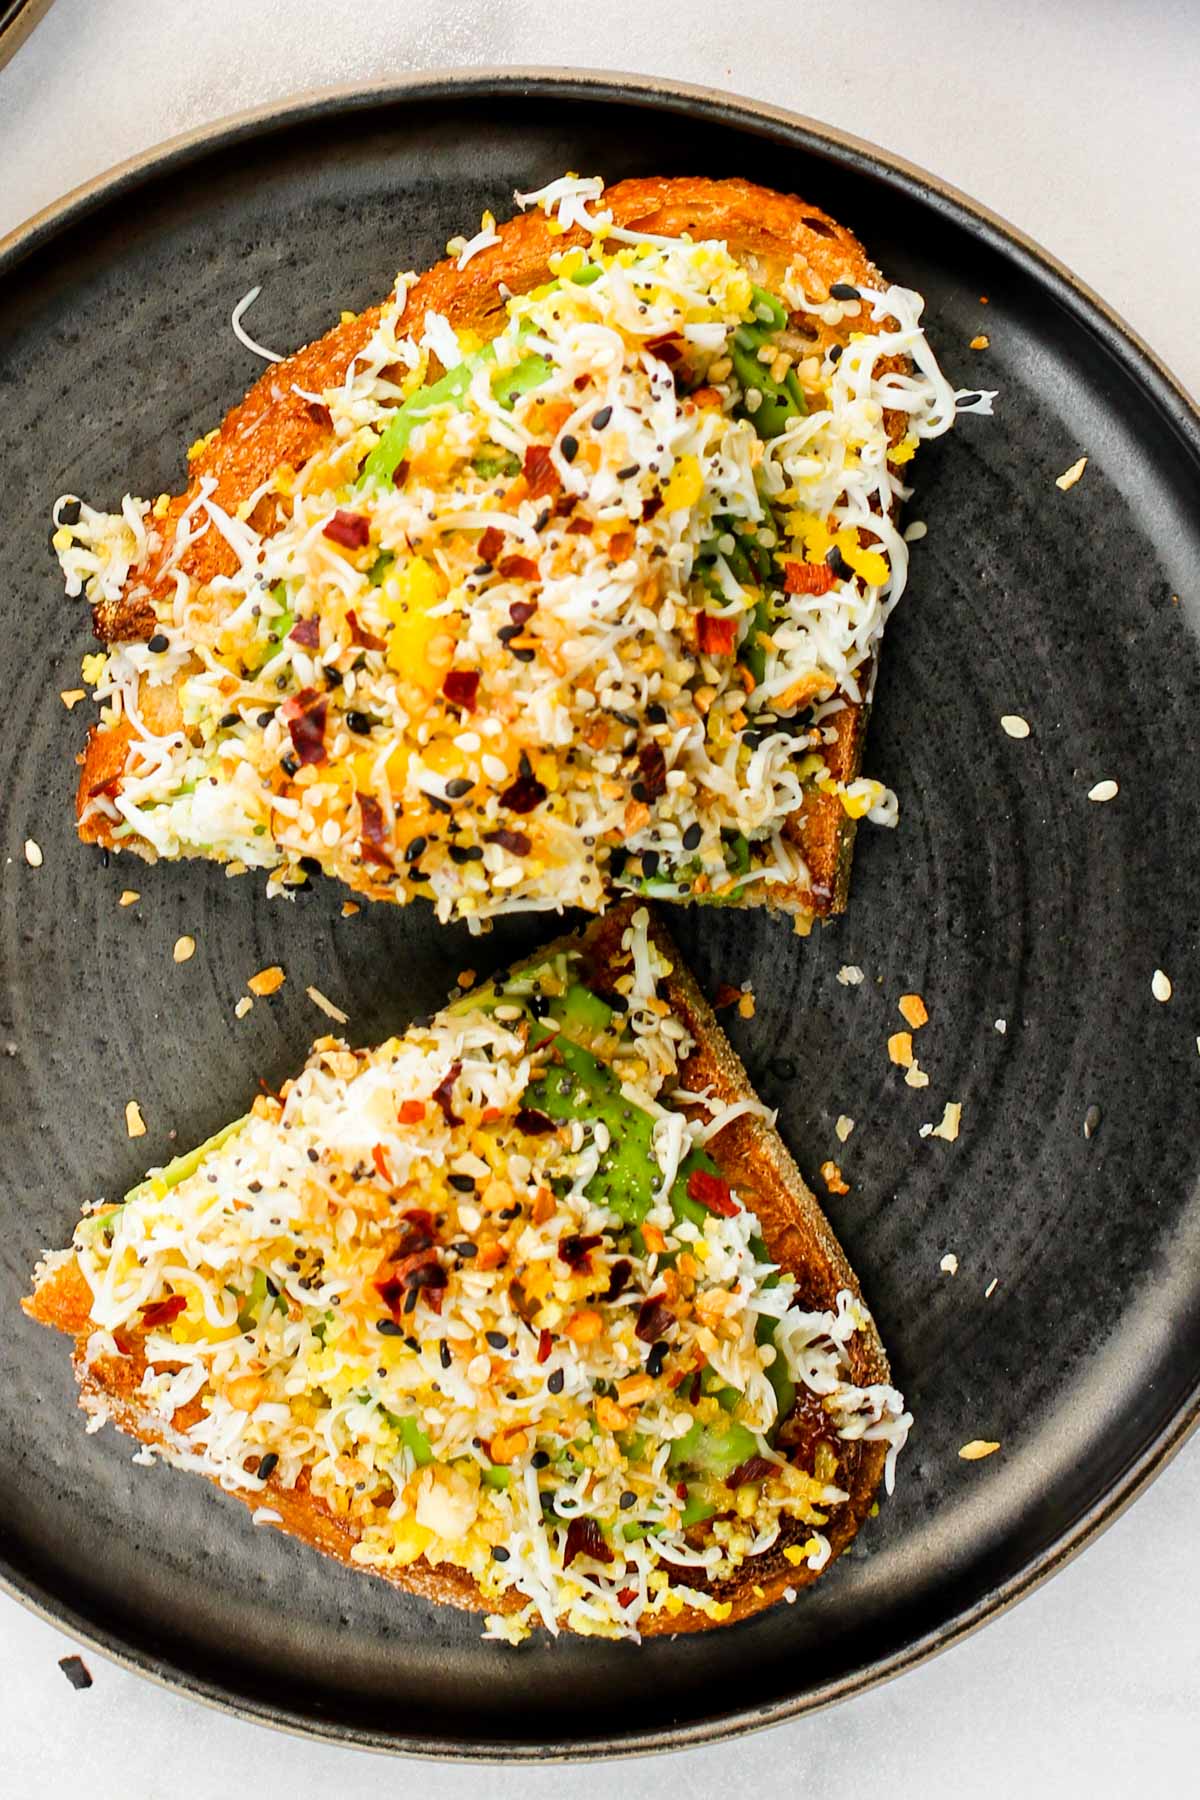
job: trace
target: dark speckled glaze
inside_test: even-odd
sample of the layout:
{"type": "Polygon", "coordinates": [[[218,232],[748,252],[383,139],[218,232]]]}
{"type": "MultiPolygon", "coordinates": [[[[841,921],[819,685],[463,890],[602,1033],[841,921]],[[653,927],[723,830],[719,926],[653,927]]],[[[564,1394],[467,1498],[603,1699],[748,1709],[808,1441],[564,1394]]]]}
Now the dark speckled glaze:
{"type": "Polygon", "coordinates": [[[13,1590],[136,1667],[253,1716],[353,1742],[444,1755],[592,1754],[697,1741],[822,1704],[906,1666],[1026,1591],[1134,1494],[1195,1421],[1200,1380],[1200,1011],[1195,988],[1200,580],[1200,432],[1184,398],[1100,306],[1006,227],[875,152],[761,108],[619,81],[508,73],[317,102],[212,133],[38,221],[0,257],[0,504],[5,542],[0,1037],[0,1563],[13,1590]],[[737,1629],[643,1647],[537,1641],[517,1655],[479,1641],[477,1620],[403,1596],[251,1525],[248,1512],[191,1476],[137,1467],[114,1432],[85,1437],[63,1346],[16,1311],[40,1250],[67,1240],[83,1198],[121,1192],[148,1163],[201,1139],[296,1065],[325,1022],[304,996],[310,982],[349,1010],[355,1039],[371,1040],[437,1004],[464,964],[486,971],[556,929],[524,918],[477,942],[418,907],[339,918],[342,892],[323,885],[288,905],[204,865],[103,865],[74,840],[70,795],[85,716],[62,709],[89,640],[85,607],[65,602],[47,543],[50,502],[68,488],[104,504],[178,485],[183,447],[215,423],[260,370],[227,327],[234,302],[261,283],[254,335],[288,349],[381,294],[399,267],[424,267],[453,232],[568,166],[606,173],[739,172],[804,193],[859,231],[884,270],[927,294],[929,331],[952,378],[1002,390],[994,419],[971,417],[917,460],[913,515],[929,521],[884,656],[866,766],[900,790],[902,829],[861,834],[850,915],[804,942],[762,914],[675,913],[670,922],[703,983],[753,983],[758,1013],[730,1032],[804,1168],[836,1154],[852,1187],[828,1209],[871,1300],[917,1420],[896,1496],[813,1593],[737,1629]],[[899,993],[917,990],[931,1009],[917,1049],[931,1086],[908,1089],[884,1052],[899,993]],[[233,1021],[247,975],[277,960],[289,971],[283,992],[233,1021]],[[918,1137],[951,1098],[964,1106],[957,1144],[918,1137]],[[958,1446],[980,1436],[1003,1444],[986,1463],[961,1462],[958,1446]],[[149,1135],[127,1141],[122,1107],[138,1097],[149,1135]],[[1122,786],[1114,804],[1089,804],[1092,783],[1112,775],[1122,786]],[[1053,479],[1085,451],[1088,471],[1068,494],[1053,479]],[[195,959],[177,967],[170,946],[183,931],[198,939],[195,959]],[[1150,996],[1156,966],[1176,983],[1169,1006],[1150,996]],[[1025,742],[999,729],[1006,712],[1031,721],[1025,742]],[[844,1149],[832,1129],[843,1111],[858,1122],[844,1149]],[[847,962],[867,972],[859,988],[835,980],[847,962]],[[30,835],[45,851],[37,872],[21,855],[30,835]]]}

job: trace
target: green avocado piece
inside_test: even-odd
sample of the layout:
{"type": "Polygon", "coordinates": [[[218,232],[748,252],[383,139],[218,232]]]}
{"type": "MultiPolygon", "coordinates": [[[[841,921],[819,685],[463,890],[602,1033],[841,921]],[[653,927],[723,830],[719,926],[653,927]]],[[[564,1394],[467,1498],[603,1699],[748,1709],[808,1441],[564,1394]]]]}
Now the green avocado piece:
{"type": "Polygon", "coordinates": [[[748,1429],[730,1418],[709,1424],[696,1420],[686,1434],[673,1442],[668,1460],[670,1469],[689,1469],[721,1480],[758,1452],[757,1440],[748,1429]]]}
{"type": "Polygon", "coordinates": [[[433,1454],[429,1439],[414,1417],[406,1416],[396,1420],[401,1441],[412,1454],[418,1467],[423,1467],[433,1462],[433,1454]]]}
{"type": "Polygon", "coordinates": [[[512,1477],[511,1468],[501,1465],[492,1465],[482,1470],[482,1484],[496,1490],[505,1490],[510,1486],[512,1477]]]}

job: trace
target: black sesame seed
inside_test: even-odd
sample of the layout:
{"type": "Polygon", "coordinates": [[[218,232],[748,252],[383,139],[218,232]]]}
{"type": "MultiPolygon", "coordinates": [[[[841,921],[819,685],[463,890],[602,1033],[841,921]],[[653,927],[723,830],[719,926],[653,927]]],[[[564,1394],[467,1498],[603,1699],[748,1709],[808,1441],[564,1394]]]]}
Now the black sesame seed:
{"type": "Polygon", "coordinates": [[[165,633],[154,633],[147,642],[147,649],[155,653],[165,652],[169,647],[169,639],[165,633]]]}
{"type": "Polygon", "coordinates": [[[853,571],[838,546],[834,545],[827,554],[825,559],[827,564],[837,579],[844,581],[851,579],[853,575],[853,571]]]}
{"type": "Polygon", "coordinates": [[[314,1147],[310,1147],[306,1152],[309,1162],[316,1164],[319,1160],[319,1151],[314,1147]]]}
{"type": "Polygon", "coordinates": [[[427,839],[423,836],[417,836],[411,840],[405,851],[405,861],[410,863],[415,862],[427,847],[427,839]]]}
{"type": "Polygon", "coordinates": [[[656,724],[665,723],[667,716],[665,708],[660,703],[651,703],[646,709],[646,718],[649,723],[656,724]]]}
{"type": "Polygon", "coordinates": [[[481,860],[483,856],[483,848],[478,845],[468,845],[450,844],[449,849],[449,855],[452,862],[459,865],[481,860]]]}
{"type": "Polygon", "coordinates": [[[829,291],[832,298],[842,301],[853,301],[861,298],[860,292],[854,285],[844,282],[837,282],[832,284],[829,291]]]}
{"type": "Polygon", "coordinates": [[[392,1337],[399,1337],[403,1335],[402,1327],[390,1318],[384,1318],[376,1321],[376,1328],[381,1335],[392,1337]]]}
{"type": "Polygon", "coordinates": [[[450,1249],[463,1260],[475,1257],[478,1253],[478,1246],[469,1240],[463,1240],[451,1244],[450,1249]]]}
{"type": "Polygon", "coordinates": [[[219,721],[219,729],[228,729],[237,726],[241,721],[239,712],[231,712],[224,715],[219,721]]]}
{"type": "Polygon", "coordinates": [[[569,464],[573,462],[578,453],[579,447],[578,439],[570,433],[563,436],[560,442],[560,452],[564,461],[569,464]]]}
{"type": "Polygon", "coordinates": [[[261,712],[256,715],[256,722],[259,727],[265,729],[272,721],[274,714],[271,710],[267,710],[261,712]]]}
{"type": "Polygon", "coordinates": [[[636,1496],[632,1491],[626,1490],[622,1492],[619,1501],[619,1505],[622,1510],[627,1510],[636,1503],[636,1496]]]}
{"type": "Polygon", "coordinates": [[[470,792],[474,782],[464,777],[458,777],[447,781],[445,789],[446,796],[451,799],[460,799],[470,792]]]}
{"type": "Polygon", "coordinates": [[[452,1356],[449,1345],[447,1340],[444,1339],[439,1342],[439,1358],[442,1368],[447,1369],[451,1366],[452,1360],[452,1356]]]}
{"type": "Polygon", "coordinates": [[[469,1193],[474,1191],[475,1183],[474,1178],[468,1174],[452,1173],[448,1178],[450,1185],[459,1192],[469,1193]]]}
{"type": "Polygon", "coordinates": [[[342,673],[335,667],[325,666],[322,671],[327,685],[336,688],[341,687],[344,680],[342,673]]]}
{"type": "MultiPolygon", "coordinates": [[[[420,1291],[419,1288],[414,1286],[407,1291],[404,1301],[403,1310],[406,1314],[410,1313],[415,1310],[420,1291]]],[[[411,1339],[405,1341],[414,1342],[411,1339]]]]}
{"type": "Polygon", "coordinates": [[[77,1655],[70,1655],[59,1659],[59,1666],[73,1688],[78,1691],[86,1690],[93,1685],[93,1679],[83,1659],[77,1655]]]}
{"type": "Polygon", "coordinates": [[[492,1554],[493,1559],[500,1563],[504,1563],[508,1561],[510,1557],[510,1553],[508,1549],[503,1546],[498,1545],[493,1547],[492,1554]]]}
{"type": "Polygon", "coordinates": [[[415,1352],[419,1352],[420,1346],[418,1339],[414,1336],[408,1334],[405,1339],[406,1345],[415,1352]]]}
{"type": "Polygon", "coordinates": [[[542,510],[537,516],[534,522],[534,529],[539,532],[545,529],[549,522],[552,515],[552,509],[548,507],[542,510]]]}
{"type": "Polygon", "coordinates": [[[292,755],[288,754],[281,759],[281,766],[289,776],[293,776],[298,772],[299,764],[292,755]]]}
{"type": "Polygon", "coordinates": [[[519,624],[509,624],[499,629],[497,635],[500,641],[507,644],[520,635],[524,627],[519,624]]]}
{"type": "Polygon", "coordinates": [[[841,360],[845,347],[839,344],[835,344],[829,351],[829,357],[831,364],[836,365],[841,360]]]}
{"type": "Polygon", "coordinates": [[[564,1371],[559,1368],[550,1373],[547,1382],[548,1391],[553,1394],[560,1394],[564,1385],[564,1371]]]}
{"type": "Polygon", "coordinates": [[[970,393],[961,393],[956,396],[956,403],[959,410],[969,407],[979,401],[982,397],[980,393],[972,392],[970,393]]]}
{"type": "Polygon", "coordinates": [[[345,714],[347,727],[351,732],[360,735],[369,735],[372,729],[372,722],[366,714],[357,710],[350,710],[345,714]]]}
{"type": "Polygon", "coordinates": [[[59,523],[69,526],[73,526],[78,522],[81,515],[81,504],[79,500],[73,499],[64,503],[59,511],[59,523]]]}
{"type": "Polygon", "coordinates": [[[635,462],[617,471],[617,480],[624,480],[629,479],[638,474],[640,470],[640,464],[635,462]]]}
{"type": "Polygon", "coordinates": [[[649,1375],[653,1378],[658,1378],[661,1374],[665,1358],[669,1347],[665,1340],[658,1340],[653,1345],[647,1358],[646,1368],[649,1375]]]}
{"type": "Polygon", "coordinates": [[[682,838],[683,847],[689,851],[695,850],[699,845],[702,837],[702,829],[699,823],[692,823],[684,832],[682,838]]]}
{"type": "Polygon", "coordinates": [[[257,1473],[260,1480],[267,1480],[274,1471],[278,1464],[279,1458],[278,1454],[272,1451],[265,1454],[260,1460],[257,1473]]]}
{"type": "Polygon", "coordinates": [[[531,1458],[531,1463],[533,1468],[539,1470],[544,1468],[549,1465],[550,1459],[549,1454],[543,1450],[536,1450],[531,1458]]]}
{"type": "Polygon", "coordinates": [[[494,1349],[501,1350],[508,1347],[508,1339],[502,1331],[496,1330],[490,1330],[485,1333],[486,1342],[494,1349]]]}
{"type": "Polygon", "coordinates": [[[642,852],[641,859],[643,876],[647,878],[653,878],[657,873],[660,861],[660,853],[652,849],[642,852]]]}
{"type": "Polygon", "coordinates": [[[528,663],[533,661],[536,653],[533,647],[521,648],[514,648],[512,652],[514,659],[523,663],[528,663]]]}
{"type": "Polygon", "coordinates": [[[440,796],[421,790],[421,797],[432,810],[448,815],[452,810],[450,804],[440,796]]]}
{"type": "Polygon", "coordinates": [[[591,419],[592,428],[598,431],[602,430],[610,423],[613,410],[611,406],[604,406],[591,419]]]}

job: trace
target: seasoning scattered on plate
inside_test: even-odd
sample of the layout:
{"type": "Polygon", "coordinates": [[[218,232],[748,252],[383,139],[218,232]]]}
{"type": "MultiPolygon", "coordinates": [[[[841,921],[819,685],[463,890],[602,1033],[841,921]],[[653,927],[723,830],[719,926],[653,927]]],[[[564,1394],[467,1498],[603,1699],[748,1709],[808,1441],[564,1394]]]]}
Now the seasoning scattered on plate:
{"type": "Polygon", "coordinates": [[[839,970],[836,978],[839,984],[845,986],[856,986],[861,984],[865,978],[864,971],[856,965],[845,964],[839,970]]]}
{"type": "Polygon", "coordinates": [[[126,889],[122,891],[118,901],[118,905],[123,908],[136,904],[140,899],[140,893],[135,890],[126,889]]]}
{"type": "Polygon", "coordinates": [[[961,1102],[946,1102],[942,1120],[932,1131],[931,1135],[947,1142],[955,1142],[959,1136],[962,1108],[961,1102]]]}
{"type": "Polygon", "coordinates": [[[59,1659],[58,1665],[74,1689],[83,1690],[90,1688],[93,1684],[93,1679],[86,1665],[78,1655],[71,1655],[59,1659]]]}
{"type": "Polygon", "coordinates": [[[359,905],[351,901],[346,901],[342,903],[341,914],[342,918],[347,918],[357,915],[361,909],[359,905]]]}
{"type": "Polygon", "coordinates": [[[914,1089],[922,1089],[929,1085],[929,1074],[921,1068],[915,1056],[907,1068],[905,1075],[905,1084],[914,1089]]]}
{"type": "Polygon", "coordinates": [[[80,688],[60,691],[60,698],[67,710],[71,711],[77,703],[86,697],[86,690],[80,688]]]}
{"type": "Polygon", "coordinates": [[[959,1448],[958,1455],[963,1460],[972,1461],[984,1459],[999,1450],[1001,1444],[997,1441],[972,1440],[959,1448]]]}
{"type": "Polygon", "coordinates": [[[284,970],[278,965],[272,965],[260,971],[248,979],[247,985],[252,994],[258,997],[266,997],[276,992],[283,984],[286,978],[284,970]]]}
{"type": "Polygon", "coordinates": [[[979,334],[970,341],[969,347],[974,350],[983,350],[990,347],[990,338],[985,334],[979,334]]]}
{"type": "Polygon", "coordinates": [[[920,1029],[928,1021],[929,1015],[923,999],[918,994],[906,994],[901,996],[898,1002],[898,1010],[912,1030],[920,1029]]]}
{"type": "Polygon", "coordinates": [[[254,1002],[250,995],[240,997],[234,1008],[235,1017],[240,1020],[246,1016],[252,1010],[254,1002]]]}
{"type": "Polygon", "coordinates": [[[1007,1020],[1004,1018],[997,1018],[994,1022],[994,1028],[997,1033],[1001,1035],[1005,1035],[1007,1030],[1007,1020]]]}
{"type": "Polygon", "coordinates": [[[828,1159],[820,1165],[819,1173],[830,1194],[843,1195],[850,1192],[849,1184],[845,1182],[838,1164],[830,1159],[828,1159]]]}
{"type": "Polygon", "coordinates": [[[1088,792],[1088,799],[1093,802],[1102,803],[1110,801],[1116,797],[1119,791],[1119,786],[1116,780],[1110,779],[1103,779],[1094,785],[1088,792]]]}
{"type": "Polygon", "coordinates": [[[127,1134],[131,1139],[140,1137],[146,1134],[147,1128],[137,1100],[129,1100],[125,1107],[125,1118],[127,1134]]]}
{"type": "Polygon", "coordinates": [[[1029,737],[1031,728],[1028,722],[1019,715],[1003,715],[1000,720],[1001,728],[1013,739],[1024,739],[1029,737]]]}
{"type": "Polygon", "coordinates": [[[24,853],[27,863],[33,868],[40,868],[43,863],[43,853],[38,843],[31,838],[27,838],[24,843],[24,853]]]}
{"type": "Polygon", "coordinates": [[[952,1252],[947,1252],[941,1259],[939,1266],[941,1272],[953,1276],[958,1272],[958,1257],[952,1252]]]}
{"type": "MultiPolygon", "coordinates": [[[[314,986],[308,986],[306,990],[307,996],[319,1009],[336,1022],[343,1024],[348,1023],[348,1015],[331,1001],[314,986]]],[[[462,980],[460,975],[460,985],[462,980]]]]}
{"type": "Polygon", "coordinates": [[[998,1285],[998,1278],[993,1277],[984,1292],[984,1298],[990,1298],[998,1285]]]}
{"type": "Polygon", "coordinates": [[[196,940],[190,935],[184,934],[177,939],[173,947],[173,959],[177,964],[188,961],[194,956],[196,948],[196,940]]]}
{"type": "Polygon", "coordinates": [[[1076,485],[1082,476],[1087,465],[1088,460],[1087,456],[1083,456],[1060,476],[1056,478],[1055,484],[1060,490],[1065,491],[1076,485]]]}
{"type": "Polygon", "coordinates": [[[1169,977],[1160,969],[1156,969],[1153,974],[1151,987],[1154,998],[1161,1003],[1166,1003],[1171,999],[1173,990],[1169,977]]]}
{"type": "Polygon", "coordinates": [[[890,1035],[887,1041],[888,1054],[892,1064],[909,1069],[914,1062],[911,1031],[900,1031],[890,1035]]]}
{"type": "Polygon", "coordinates": [[[848,1139],[855,1127],[855,1120],[847,1115],[841,1114],[835,1124],[835,1133],[841,1143],[845,1143],[848,1139]]]}

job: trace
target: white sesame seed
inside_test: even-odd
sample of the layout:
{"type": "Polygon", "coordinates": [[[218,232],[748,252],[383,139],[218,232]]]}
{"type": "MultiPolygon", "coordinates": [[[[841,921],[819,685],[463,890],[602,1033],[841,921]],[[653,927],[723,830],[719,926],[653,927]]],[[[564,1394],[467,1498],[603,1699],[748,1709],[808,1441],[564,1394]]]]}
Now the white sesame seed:
{"type": "Polygon", "coordinates": [[[480,758],[483,771],[492,782],[499,782],[505,779],[508,772],[506,764],[498,757],[489,753],[480,758]]]}
{"type": "Polygon", "coordinates": [[[1090,801],[1101,803],[1109,801],[1115,798],[1119,791],[1118,782],[1112,779],[1104,779],[1094,785],[1089,791],[1087,796],[1090,801]]]}
{"type": "Polygon", "coordinates": [[[941,1259],[939,1266],[941,1272],[952,1276],[956,1274],[959,1266],[957,1256],[952,1252],[947,1252],[941,1259]]]}
{"type": "Polygon", "coordinates": [[[842,986],[856,986],[861,984],[865,978],[863,970],[859,966],[846,964],[839,969],[836,979],[842,986]]]}
{"type": "Polygon", "coordinates": [[[1030,734],[1030,726],[1024,718],[1018,715],[1003,715],[1000,720],[1001,728],[1013,739],[1026,739],[1030,734]]]}
{"type": "Polygon", "coordinates": [[[35,840],[28,838],[24,844],[24,855],[29,866],[36,869],[43,865],[43,853],[41,848],[35,840]]]}
{"type": "Polygon", "coordinates": [[[240,997],[236,1004],[234,1010],[236,1018],[241,1019],[245,1017],[253,1007],[254,1003],[252,998],[249,995],[240,997]]]}
{"type": "Polygon", "coordinates": [[[1169,977],[1160,969],[1155,969],[1152,979],[1152,992],[1155,999],[1160,1002],[1165,1003],[1171,999],[1173,990],[1169,977]]]}
{"type": "Polygon", "coordinates": [[[1005,1036],[1007,1028],[1007,1021],[1003,1018],[997,1018],[994,1022],[994,1028],[997,1033],[1005,1036]]]}
{"type": "Polygon", "coordinates": [[[854,1129],[856,1120],[842,1113],[838,1118],[835,1125],[835,1134],[840,1142],[845,1143],[854,1129]]]}
{"type": "Polygon", "coordinates": [[[925,522],[920,520],[914,520],[903,532],[904,541],[909,543],[921,540],[927,535],[927,526],[925,522]]]}
{"type": "Polygon", "coordinates": [[[338,843],[340,836],[340,828],[338,822],[335,818],[330,818],[323,822],[321,830],[321,841],[327,847],[333,847],[338,843]]]}

